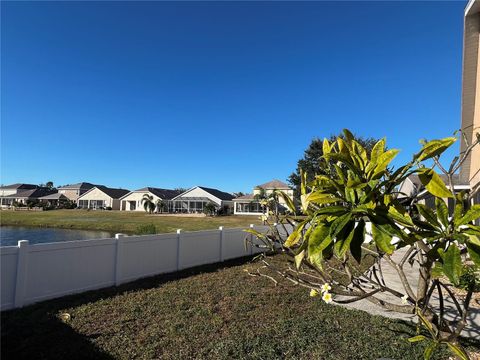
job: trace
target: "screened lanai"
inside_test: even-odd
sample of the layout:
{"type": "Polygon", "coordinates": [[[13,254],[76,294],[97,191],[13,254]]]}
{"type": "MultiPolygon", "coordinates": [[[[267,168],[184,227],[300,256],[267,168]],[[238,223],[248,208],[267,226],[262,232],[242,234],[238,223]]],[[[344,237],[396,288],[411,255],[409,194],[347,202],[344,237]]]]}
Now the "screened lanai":
{"type": "MultiPolygon", "coordinates": [[[[179,197],[172,201],[171,200],[172,208],[172,212],[177,213],[203,213],[205,205],[209,203],[214,203],[209,198],[203,197],[179,197]]],[[[218,204],[215,204],[218,208],[218,204]]]]}

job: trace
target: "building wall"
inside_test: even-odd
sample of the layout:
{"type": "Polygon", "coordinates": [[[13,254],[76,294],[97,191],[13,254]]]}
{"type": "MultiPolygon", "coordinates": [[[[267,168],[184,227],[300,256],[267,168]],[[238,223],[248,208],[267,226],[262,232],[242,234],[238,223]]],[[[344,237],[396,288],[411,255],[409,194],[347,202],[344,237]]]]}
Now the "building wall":
{"type": "Polygon", "coordinates": [[[17,189],[3,189],[1,190],[0,191],[0,196],[9,196],[14,194],[17,193],[17,189]]]}
{"type": "Polygon", "coordinates": [[[59,193],[64,195],[70,200],[76,202],[79,196],[79,189],[59,189],[58,191],[59,193]]]}
{"type": "Polygon", "coordinates": [[[113,210],[119,210],[120,208],[120,202],[119,200],[115,201],[110,197],[97,188],[93,188],[90,192],[84,194],[77,199],[77,201],[80,200],[103,200],[105,203],[105,207],[112,207],[113,210]]]}
{"type": "MultiPolygon", "coordinates": [[[[480,83],[480,65],[479,61],[480,37],[480,1],[471,1],[468,6],[464,26],[463,81],[462,104],[462,122],[461,126],[470,144],[476,140],[476,133],[480,131],[480,93],[479,89],[480,83]]],[[[462,180],[469,181],[471,188],[480,182],[480,146],[476,146],[463,165],[461,171],[462,180]]],[[[462,140],[461,147],[461,151],[465,151],[466,145],[462,140]]]]}
{"type": "Polygon", "coordinates": [[[144,194],[147,194],[153,197],[153,202],[156,204],[158,200],[161,200],[161,198],[150,192],[144,191],[146,192],[133,192],[129,194],[125,197],[121,199],[121,205],[120,209],[124,211],[145,211],[143,205],[142,201],[144,194]],[[131,201],[135,201],[136,205],[136,209],[134,210],[130,210],[130,206],[129,202],[131,201]]]}

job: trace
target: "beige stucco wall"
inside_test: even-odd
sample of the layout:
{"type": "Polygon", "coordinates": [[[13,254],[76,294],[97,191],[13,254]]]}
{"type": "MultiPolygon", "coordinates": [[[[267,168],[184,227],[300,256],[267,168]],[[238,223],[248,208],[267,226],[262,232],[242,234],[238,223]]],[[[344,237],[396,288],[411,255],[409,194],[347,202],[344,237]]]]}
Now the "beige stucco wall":
{"type": "MultiPolygon", "coordinates": [[[[463,74],[462,95],[462,122],[461,127],[469,143],[473,143],[476,139],[476,133],[480,131],[480,64],[479,60],[480,40],[480,1],[476,0],[469,3],[465,17],[464,30],[463,74]]],[[[469,182],[472,187],[480,182],[480,146],[476,146],[470,155],[462,166],[460,174],[463,180],[469,182]]],[[[466,150],[466,145],[462,140],[461,147],[462,152],[466,150]]]]}
{"type": "Polygon", "coordinates": [[[69,199],[76,202],[79,196],[79,189],[59,189],[58,191],[59,193],[64,195],[69,199]]]}
{"type": "Polygon", "coordinates": [[[86,193],[79,197],[77,201],[82,200],[103,200],[105,203],[105,207],[112,207],[113,210],[119,210],[120,208],[120,201],[118,200],[114,201],[114,199],[113,199],[103,192],[97,188],[93,188],[91,191],[86,193]]]}
{"type": "Polygon", "coordinates": [[[120,209],[126,211],[145,211],[143,206],[142,201],[144,194],[147,194],[153,197],[153,202],[156,204],[158,200],[161,200],[161,198],[150,192],[144,191],[146,192],[133,192],[129,194],[123,198],[121,200],[122,205],[121,205],[120,209]],[[130,210],[129,202],[131,201],[135,201],[136,203],[136,209],[134,210],[130,210]],[[124,204],[122,203],[125,203],[125,207],[123,206],[124,204]]]}

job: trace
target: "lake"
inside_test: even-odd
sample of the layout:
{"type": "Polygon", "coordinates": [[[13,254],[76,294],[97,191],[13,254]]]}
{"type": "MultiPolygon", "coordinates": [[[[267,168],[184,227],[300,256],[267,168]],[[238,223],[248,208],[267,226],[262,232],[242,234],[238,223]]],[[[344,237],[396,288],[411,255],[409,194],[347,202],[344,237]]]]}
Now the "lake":
{"type": "Polygon", "coordinates": [[[0,229],[0,246],[16,246],[19,239],[20,240],[29,240],[30,244],[47,243],[60,242],[76,240],[81,240],[105,238],[110,238],[115,237],[113,233],[103,231],[87,230],[77,230],[53,228],[18,227],[16,226],[2,226],[0,229]]]}

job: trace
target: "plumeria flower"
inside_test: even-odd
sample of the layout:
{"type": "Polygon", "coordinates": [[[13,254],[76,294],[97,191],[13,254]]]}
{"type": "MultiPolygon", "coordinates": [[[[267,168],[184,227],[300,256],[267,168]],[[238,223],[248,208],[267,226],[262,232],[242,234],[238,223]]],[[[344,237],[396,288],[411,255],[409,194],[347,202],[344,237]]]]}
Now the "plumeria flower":
{"type": "Polygon", "coordinates": [[[402,304],[408,304],[408,295],[404,295],[401,299],[402,300],[402,304]]]}
{"type": "Polygon", "coordinates": [[[332,289],[330,285],[328,283],[324,283],[326,284],[323,284],[321,288],[322,292],[323,293],[327,293],[332,289]]]}
{"type": "Polygon", "coordinates": [[[322,297],[322,300],[326,303],[328,304],[332,302],[333,301],[331,293],[327,292],[325,292],[322,297]]]}
{"type": "Polygon", "coordinates": [[[315,289],[311,289],[310,294],[311,297],[314,297],[319,295],[320,293],[315,289]]]}

